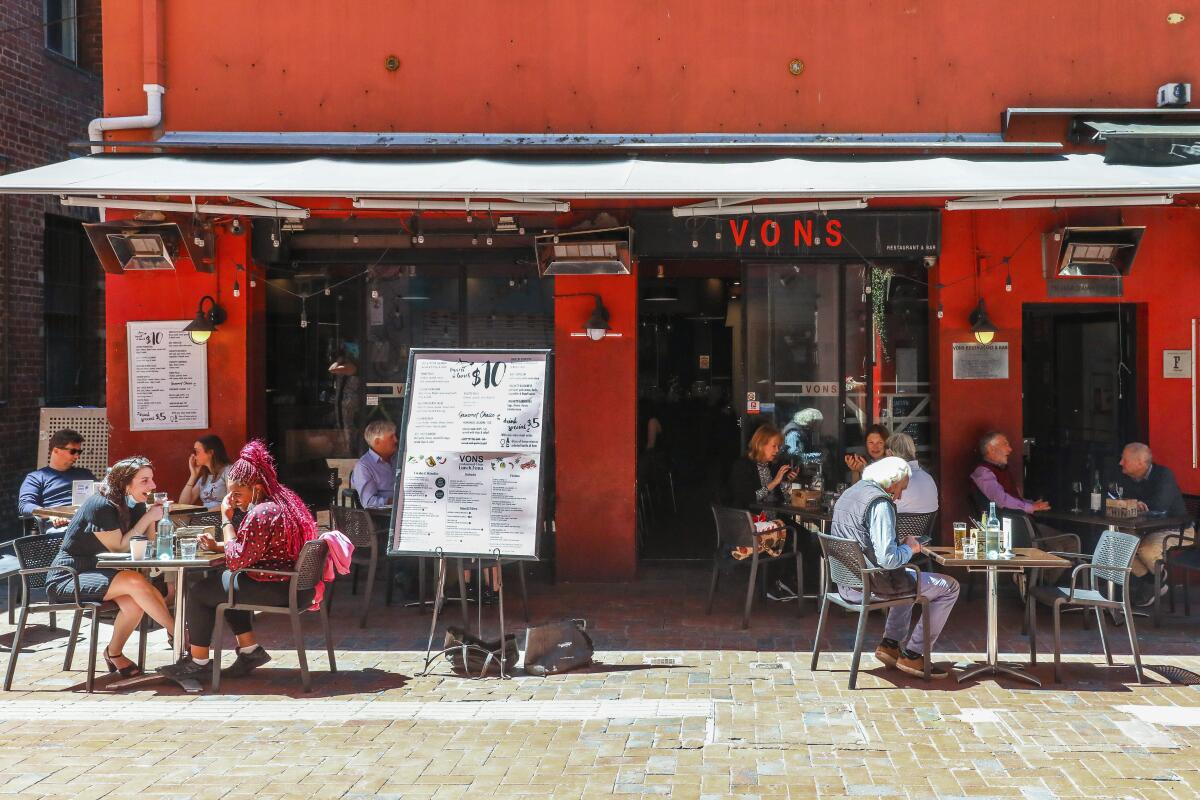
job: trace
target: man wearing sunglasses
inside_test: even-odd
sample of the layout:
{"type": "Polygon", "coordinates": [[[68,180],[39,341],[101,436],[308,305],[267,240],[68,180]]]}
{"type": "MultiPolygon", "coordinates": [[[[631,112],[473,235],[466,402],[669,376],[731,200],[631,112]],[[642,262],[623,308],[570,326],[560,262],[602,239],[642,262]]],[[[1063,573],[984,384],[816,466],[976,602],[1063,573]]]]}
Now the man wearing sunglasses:
{"type": "Polygon", "coordinates": [[[49,442],[49,462],[47,466],[30,473],[24,479],[19,494],[19,513],[24,516],[31,515],[34,509],[70,505],[72,497],[72,482],[79,480],[96,481],[92,471],[74,465],[83,452],[83,438],[76,430],[62,429],[53,434],[49,442]]]}

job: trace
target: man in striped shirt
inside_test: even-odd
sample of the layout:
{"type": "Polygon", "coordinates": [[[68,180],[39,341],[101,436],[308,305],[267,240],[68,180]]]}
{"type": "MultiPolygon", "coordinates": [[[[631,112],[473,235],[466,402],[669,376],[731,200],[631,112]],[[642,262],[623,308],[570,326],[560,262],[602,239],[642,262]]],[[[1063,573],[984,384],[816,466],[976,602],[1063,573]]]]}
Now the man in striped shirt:
{"type": "Polygon", "coordinates": [[[18,501],[20,515],[31,515],[34,509],[68,505],[72,502],[72,481],[83,480],[95,481],[95,477],[91,471],[74,465],[83,452],[83,437],[72,429],[63,429],[55,433],[49,440],[49,462],[47,466],[30,473],[25,478],[20,489],[18,501]]]}

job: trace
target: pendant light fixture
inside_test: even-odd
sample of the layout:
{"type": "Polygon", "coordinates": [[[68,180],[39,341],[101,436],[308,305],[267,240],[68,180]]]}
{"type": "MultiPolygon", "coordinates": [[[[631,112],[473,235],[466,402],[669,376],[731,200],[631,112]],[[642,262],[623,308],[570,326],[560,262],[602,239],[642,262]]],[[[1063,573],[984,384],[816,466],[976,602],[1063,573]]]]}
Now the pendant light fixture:
{"type": "Polygon", "coordinates": [[[643,301],[648,302],[673,302],[679,299],[678,291],[676,287],[665,282],[665,269],[663,265],[658,264],[656,274],[656,279],[643,297],[643,301]]]}
{"type": "Polygon", "coordinates": [[[976,309],[972,311],[969,317],[972,332],[977,342],[981,344],[990,344],[998,330],[987,315],[984,299],[980,298],[976,309]]]}

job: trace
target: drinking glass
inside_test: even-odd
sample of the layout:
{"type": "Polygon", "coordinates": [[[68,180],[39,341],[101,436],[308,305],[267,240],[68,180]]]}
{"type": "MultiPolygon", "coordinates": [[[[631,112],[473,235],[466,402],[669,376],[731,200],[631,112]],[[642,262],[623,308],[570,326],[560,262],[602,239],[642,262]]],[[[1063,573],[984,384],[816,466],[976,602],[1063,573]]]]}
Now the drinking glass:
{"type": "Polygon", "coordinates": [[[157,505],[164,504],[168,499],[168,493],[164,492],[156,492],[148,496],[152,500],[152,504],[157,505]]]}
{"type": "Polygon", "coordinates": [[[954,548],[955,556],[962,557],[964,541],[967,535],[968,525],[966,522],[953,522],[954,548]]]}
{"type": "Polygon", "coordinates": [[[180,539],[178,544],[180,557],[181,560],[193,560],[196,558],[198,542],[196,538],[180,539]]]}
{"type": "Polygon", "coordinates": [[[1077,480],[1072,483],[1072,489],[1074,496],[1074,506],[1071,512],[1077,514],[1083,512],[1080,505],[1083,489],[1083,485],[1082,481],[1077,480]]]}

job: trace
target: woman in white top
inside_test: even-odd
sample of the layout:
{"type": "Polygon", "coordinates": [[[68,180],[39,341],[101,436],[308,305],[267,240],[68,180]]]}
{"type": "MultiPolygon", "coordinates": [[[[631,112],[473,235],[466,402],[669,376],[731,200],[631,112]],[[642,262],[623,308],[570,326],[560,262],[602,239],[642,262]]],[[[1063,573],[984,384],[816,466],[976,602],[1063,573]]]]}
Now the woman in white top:
{"type": "Polygon", "coordinates": [[[179,502],[183,504],[202,505],[210,511],[218,510],[227,492],[226,475],[230,462],[225,446],[218,435],[205,435],[196,440],[188,460],[190,478],[180,494],[179,502]]]}
{"type": "Polygon", "coordinates": [[[939,506],[937,485],[931,475],[922,469],[916,459],[916,449],[914,441],[907,433],[895,433],[888,438],[886,444],[887,454],[901,458],[908,462],[911,472],[908,486],[896,504],[896,513],[927,513],[937,511],[939,506]]]}

